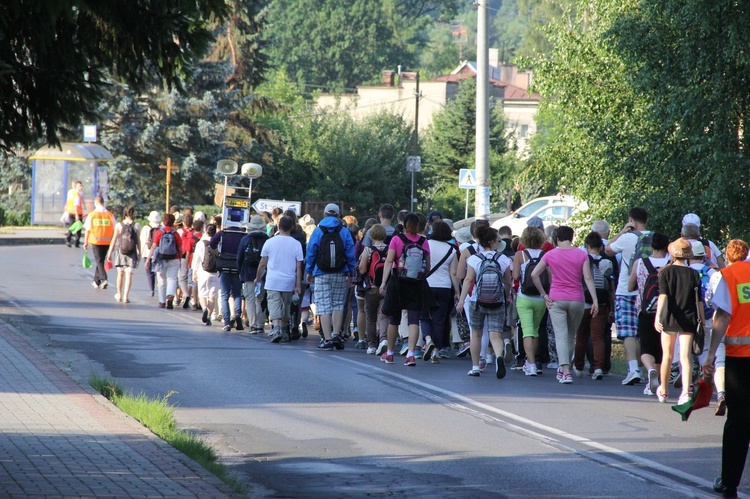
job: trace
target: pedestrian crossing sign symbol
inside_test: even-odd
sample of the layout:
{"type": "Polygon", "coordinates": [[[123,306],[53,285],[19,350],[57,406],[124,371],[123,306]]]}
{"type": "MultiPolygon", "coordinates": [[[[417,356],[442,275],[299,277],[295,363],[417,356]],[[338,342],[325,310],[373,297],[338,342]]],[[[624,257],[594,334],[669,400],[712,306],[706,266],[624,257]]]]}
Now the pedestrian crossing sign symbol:
{"type": "Polygon", "coordinates": [[[459,180],[459,188],[468,189],[476,189],[477,185],[476,178],[476,169],[460,169],[459,180]]]}

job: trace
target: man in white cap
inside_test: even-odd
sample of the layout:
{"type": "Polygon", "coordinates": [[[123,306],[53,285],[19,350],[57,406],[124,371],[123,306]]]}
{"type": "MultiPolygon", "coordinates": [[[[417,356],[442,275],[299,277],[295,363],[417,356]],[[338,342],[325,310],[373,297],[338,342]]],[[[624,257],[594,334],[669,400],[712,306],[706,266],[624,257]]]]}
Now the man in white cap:
{"type": "Polygon", "coordinates": [[[313,232],[308,242],[307,249],[305,272],[307,282],[313,286],[313,297],[320,320],[324,341],[317,347],[323,350],[343,349],[345,345],[341,335],[343,324],[345,306],[351,280],[354,274],[357,264],[355,256],[355,244],[349,231],[345,229],[340,220],[340,210],[336,204],[330,203],[325,207],[324,217],[313,232]]]}
{"type": "Polygon", "coordinates": [[[705,259],[709,262],[712,267],[720,269],[726,265],[720,250],[713,241],[702,238],[700,233],[701,221],[698,215],[693,213],[687,213],[682,220],[681,236],[691,241],[699,241],[705,248],[704,254],[705,259]]]}

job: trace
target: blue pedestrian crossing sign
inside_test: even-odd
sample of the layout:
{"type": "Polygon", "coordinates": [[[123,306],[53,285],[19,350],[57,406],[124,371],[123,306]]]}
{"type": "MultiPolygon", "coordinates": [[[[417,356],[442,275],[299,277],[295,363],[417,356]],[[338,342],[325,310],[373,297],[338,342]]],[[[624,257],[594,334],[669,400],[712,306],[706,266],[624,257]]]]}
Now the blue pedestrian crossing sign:
{"type": "Polygon", "coordinates": [[[476,189],[477,185],[476,178],[476,169],[460,169],[459,180],[459,188],[468,189],[476,189]]]}

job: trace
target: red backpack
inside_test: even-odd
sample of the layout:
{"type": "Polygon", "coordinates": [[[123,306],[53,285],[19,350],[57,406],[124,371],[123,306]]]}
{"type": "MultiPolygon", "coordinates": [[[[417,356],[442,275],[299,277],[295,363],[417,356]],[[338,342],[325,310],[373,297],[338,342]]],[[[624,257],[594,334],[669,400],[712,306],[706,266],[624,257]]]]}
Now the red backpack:
{"type": "Polygon", "coordinates": [[[370,246],[371,250],[369,271],[368,274],[373,283],[377,287],[381,287],[383,276],[383,271],[387,257],[388,248],[381,250],[374,246],[370,246]]]}
{"type": "Polygon", "coordinates": [[[194,231],[191,229],[184,229],[181,238],[181,247],[180,249],[183,255],[187,258],[189,254],[193,253],[195,250],[195,242],[193,237],[194,231]]]}

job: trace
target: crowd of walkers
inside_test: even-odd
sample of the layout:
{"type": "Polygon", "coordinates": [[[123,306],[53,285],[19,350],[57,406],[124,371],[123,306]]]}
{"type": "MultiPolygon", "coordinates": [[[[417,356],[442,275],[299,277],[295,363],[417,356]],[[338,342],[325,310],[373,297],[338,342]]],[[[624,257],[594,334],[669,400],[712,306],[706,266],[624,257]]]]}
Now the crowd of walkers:
{"type": "MultiPolygon", "coordinates": [[[[497,379],[503,379],[509,369],[534,378],[551,369],[558,383],[566,385],[587,374],[597,382],[612,370],[612,334],[622,342],[628,368],[622,385],[644,384],[643,394],[666,403],[673,386],[677,405],[690,402],[698,376],[709,378],[717,393],[714,413],[720,417],[729,412],[729,434],[743,442],[723,458],[734,466],[714,487],[728,497],[737,492],[739,455],[750,441],[750,400],[746,378],[738,379],[750,354],[750,314],[743,305],[750,302],[750,275],[747,243],[732,239],[722,254],[717,245],[701,236],[701,219],[693,212],[682,217],[679,238],[648,230],[648,212],[633,207],[623,228],[612,236],[607,221],[596,221],[578,247],[572,227],[548,225],[535,216],[517,238],[508,227],[493,228],[483,219],[457,230],[436,211],[429,214],[398,212],[387,203],[360,227],[355,217],[342,215],[337,204],[328,204],[318,225],[308,214],[299,219],[293,211],[254,214],[244,227],[222,227],[221,218],[174,207],[169,214],[149,213],[147,226],[137,227],[134,207],[125,207],[120,223],[97,197],[94,211],[84,219],[84,249],[91,245],[96,265],[92,287],[107,289],[107,267],[117,270],[115,301],[129,304],[133,270],[143,264],[151,293],[161,308],[196,309],[206,327],[221,321],[224,331],[249,329],[250,334],[267,333],[272,343],[289,343],[306,336],[313,326],[320,334],[319,350],[343,350],[351,337],[356,347],[390,365],[399,353],[408,367],[416,366],[418,357],[435,365],[450,357],[471,357],[470,377],[481,377],[491,364],[497,379]],[[715,314],[722,338],[712,335],[715,314]],[[735,361],[734,374],[726,368],[735,361]]],[[[71,217],[82,215],[71,204],[71,217]]]]}

